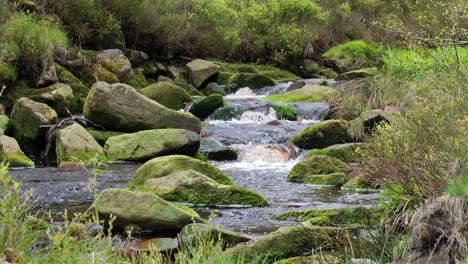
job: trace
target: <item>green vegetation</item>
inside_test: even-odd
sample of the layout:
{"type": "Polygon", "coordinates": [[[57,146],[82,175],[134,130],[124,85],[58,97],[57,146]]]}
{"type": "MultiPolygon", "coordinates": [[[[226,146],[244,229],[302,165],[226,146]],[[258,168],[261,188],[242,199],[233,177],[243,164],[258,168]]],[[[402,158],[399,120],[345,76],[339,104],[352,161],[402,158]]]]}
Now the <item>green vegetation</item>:
{"type": "Polygon", "coordinates": [[[327,59],[333,61],[337,68],[341,69],[343,71],[348,71],[363,68],[374,66],[376,62],[380,55],[380,49],[378,43],[367,43],[361,40],[357,40],[344,43],[334,47],[325,52],[322,56],[327,59]]]}
{"type": "Polygon", "coordinates": [[[275,94],[264,97],[263,100],[275,102],[320,102],[324,101],[333,102],[338,98],[338,92],[334,89],[325,86],[315,85],[307,85],[305,87],[282,94],[275,94]]]}
{"type": "Polygon", "coordinates": [[[297,120],[297,114],[295,110],[291,107],[287,105],[273,105],[272,107],[275,111],[277,115],[277,118],[281,120],[283,119],[293,121],[297,120]]]}

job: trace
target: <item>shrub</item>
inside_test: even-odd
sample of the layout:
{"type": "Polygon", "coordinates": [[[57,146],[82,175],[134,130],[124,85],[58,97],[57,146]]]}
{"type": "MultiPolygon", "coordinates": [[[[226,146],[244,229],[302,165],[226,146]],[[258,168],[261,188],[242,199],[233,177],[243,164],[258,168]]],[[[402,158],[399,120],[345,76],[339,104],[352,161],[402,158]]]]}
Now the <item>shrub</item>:
{"type": "Polygon", "coordinates": [[[380,56],[380,49],[378,44],[374,42],[367,43],[361,40],[357,40],[351,41],[333,47],[324,53],[322,57],[332,61],[337,67],[343,71],[347,71],[361,68],[370,67],[375,65],[380,56]]]}

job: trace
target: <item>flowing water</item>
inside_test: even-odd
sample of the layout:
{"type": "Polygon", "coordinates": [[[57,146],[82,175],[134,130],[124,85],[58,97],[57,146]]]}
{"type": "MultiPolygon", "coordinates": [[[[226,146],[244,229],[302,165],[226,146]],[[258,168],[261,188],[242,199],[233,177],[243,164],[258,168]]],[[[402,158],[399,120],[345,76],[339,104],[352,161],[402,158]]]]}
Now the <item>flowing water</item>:
{"type": "MultiPolygon", "coordinates": [[[[319,121],[320,115],[329,109],[325,103],[295,103],[287,104],[296,109],[301,121],[296,122],[277,120],[275,111],[261,98],[267,94],[282,92],[287,86],[283,84],[277,86],[264,88],[254,93],[248,89],[242,89],[237,94],[226,96],[228,106],[238,110],[236,117],[226,120],[217,120],[211,116],[207,122],[211,125],[203,129],[201,150],[206,151],[226,146],[230,146],[238,151],[239,157],[237,161],[211,163],[233,178],[236,184],[256,191],[266,197],[270,203],[266,208],[249,208],[237,206],[230,206],[214,208],[196,207],[195,209],[204,217],[213,223],[234,231],[238,231],[254,236],[260,236],[286,225],[295,224],[290,222],[273,220],[272,216],[279,213],[294,210],[319,209],[329,209],[359,206],[373,206],[378,198],[376,193],[359,193],[341,190],[331,187],[313,187],[298,183],[287,182],[286,177],[293,166],[300,160],[304,153],[286,141],[290,136],[319,121]]],[[[22,182],[25,189],[34,188],[36,201],[35,208],[40,211],[51,211],[53,216],[59,218],[66,208],[70,213],[85,211],[93,201],[93,194],[90,182],[90,175],[85,171],[61,171],[53,166],[44,168],[11,170],[11,175],[22,182]]],[[[112,163],[104,174],[97,176],[97,193],[106,188],[123,188],[141,164],[131,163],[112,163]]]]}

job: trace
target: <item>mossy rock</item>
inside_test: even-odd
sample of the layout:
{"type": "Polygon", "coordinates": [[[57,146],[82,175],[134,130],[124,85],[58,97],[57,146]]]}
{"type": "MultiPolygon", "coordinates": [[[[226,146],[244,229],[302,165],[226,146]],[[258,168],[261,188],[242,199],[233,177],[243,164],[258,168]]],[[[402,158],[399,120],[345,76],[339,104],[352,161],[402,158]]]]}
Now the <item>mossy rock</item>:
{"type": "Polygon", "coordinates": [[[297,114],[295,110],[291,107],[287,105],[273,105],[272,107],[275,111],[277,115],[277,118],[281,120],[288,120],[293,121],[297,120],[297,114]]]}
{"type": "Polygon", "coordinates": [[[200,216],[195,216],[179,208],[173,204],[164,200],[156,195],[148,193],[117,189],[106,189],[98,196],[90,210],[97,210],[102,220],[109,220],[115,216],[115,220],[111,224],[118,230],[122,230],[129,225],[133,225],[145,230],[156,232],[162,232],[179,231],[185,226],[194,222],[205,222],[198,217],[200,216]]]}
{"type": "Polygon", "coordinates": [[[306,177],[304,181],[304,183],[309,185],[324,186],[332,186],[339,187],[346,183],[348,181],[348,177],[345,173],[341,172],[337,172],[335,173],[316,175],[311,175],[306,177]]]}
{"type": "Polygon", "coordinates": [[[113,84],[120,82],[117,76],[104,67],[100,64],[92,64],[84,67],[78,70],[73,70],[73,73],[88,87],[90,87],[99,81],[108,83],[113,84]]]}
{"type": "Polygon", "coordinates": [[[197,88],[201,88],[208,83],[217,79],[217,75],[219,71],[219,66],[211,62],[199,59],[189,62],[187,65],[189,81],[197,88]]]}
{"type": "Polygon", "coordinates": [[[72,109],[73,112],[78,113],[82,112],[83,106],[90,89],[86,86],[76,77],[69,71],[64,68],[58,64],[55,64],[56,69],[59,80],[62,83],[69,85],[72,89],[75,101],[76,109],[72,109]]]}
{"type": "Polygon", "coordinates": [[[286,220],[295,219],[298,221],[307,221],[314,225],[319,226],[348,227],[361,228],[365,228],[373,226],[379,223],[384,211],[383,209],[376,207],[373,208],[358,207],[354,208],[348,208],[324,210],[315,210],[297,211],[282,213],[274,216],[274,219],[279,220],[286,220]]]}
{"type": "Polygon", "coordinates": [[[224,147],[224,148],[212,150],[206,152],[206,155],[209,160],[222,161],[226,161],[237,160],[238,158],[238,152],[230,147],[224,147]]]}
{"type": "MultiPolygon", "coordinates": [[[[286,70],[278,68],[274,66],[268,65],[249,64],[237,63],[220,63],[221,67],[220,71],[227,76],[231,77],[232,75],[240,73],[254,73],[263,75],[268,77],[276,81],[281,82],[286,82],[296,80],[300,78],[298,76],[286,70]]],[[[222,79],[227,77],[219,77],[218,80],[221,78],[222,79]]],[[[224,84],[228,83],[219,82],[217,83],[224,84]]]]}
{"type": "Polygon", "coordinates": [[[127,82],[127,84],[134,88],[138,90],[139,89],[146,87],[149,85],[143,72],[143,69],[139,68],[134,70],[134,74],[127,82]]]}
{"type": "Polygon", "coordinates": [[[209,116],[217,109],[224,106],[226,103],[223,96],[215,94],[201,99],[193,103],[193,104],[190,108],[189,112],[196,116],[197,117],[202,120],[206,119],[209,116]]]}
{"type": "Polygon", "coordinates": [[[191,102],[193,101],[190,95],[186,90],[179,86],[168,82],[159,82],[139,90],[140,93],[170,109],[174,110],[178,110],[182,108],[184,103],[191,102]]]}
{"type": "Polygon", "coordinates": [[[198,243],[213,241],[216,243],[220,242],[226,247],[230,247],[235,245],[239,243],[246,242],[252,240],[252,238],[235,232],[219,228],[220,227],[213,227],[208,224],[194,223],[184,227],[179,234],[180,242],[182,247],[187,248],[191,248],[201,245],[198,243]]]}
{"type": "Polygon", "coordinates": [[[329,228],[329,229],[313,226],[309,223],[305,222],[298,226],[281,227],[276,231],[259,239],[248,245],[239,245],[225,251],[226,255],[235,259],[241,258],[245,261],[253,261],[254,259],[261,260],[265,263],[273,263],[274,261],[290,257],[300,256],[312,251],[325,251],[334,249],[334,244],[330,235],[337,232],[336,230],[329,228]]]}
{"type": "Polygon", "coordinates": [[[343,172],[347,164],[339,160],[326,156],[322,156],[318,155],[316,156],[309,157],[302,160],[294,166],[288,176],[288,181],[292,181],[299,182],[303,181],[310,176],[337,173],[343,172]]]}
{"type": "Polygon", "coordinates": [[[358,70],[350,71],[339,74],[336,78],[336,80],[351,80],[355,79],[372,77],[376,75],[377,73],[377,68],[375,67],[371,67],[373,68],[367,68],[358,70]]]}
{"type": "Polygon", "coordinates": [[[332,88],[324,86],[316,85],[307,85],[305,87],[281,94],[275,94],[264,97],[263,100],[275,102],[332,102],[336,100],[339,96],[339,92],[332,88]]]}
{"type": "Polygon", "coordinates": [[[365,68],[375,66],[381,54],[380,48],[378,44],[374,42],[367,43],[361,40],[353,40],[333,47],[324,53],[322,57],[328,60],[334,64],[342,72],[344,72],[362,68],[365,68]]]}
{"type": "Polygon", "coordinates": [[[228,85],[230,84],[229,80],[236,74],[234,73],[224,72],[220,72],[216,81],[216,83],[217,83],[221,85],[228,85]]]}
{"type": "Polygon", "coordinates": [[[56,149],[57,161],[59,164],[63,162],[72,161],[78,161],[87,163],[92,160],[102,161],[106,160],[105,155],[103,149],[91,135],[80,125],[76,123],[65,128],[59,130],[56,134],[56,149]]]}
{"type": "Polygon", "coordinates": [[[10,167],[34,167],[34,162],[26,156],[23,152],[15,139],[4,135],[0,135],[0,162],[6,163],[10,167]]]}
{"type": "Polygon", "coordinates": [[[124,83],[129,81],[132,77],[134,73],[132,67],[131,63],[121,50],[117,49],[108,49],[97,52],[96,57],[106,69],[116,75],[120,82],[124,83]]]}
{"type": "Polygon", "coordinates": [[[347,182],[341,187],[343,189],[359,191],[377,191],[379,190],[378,186],[376,186],[369,182],[364,175],[360,174],[361,175],[357,175],[347,182]]]}
{"type": "Polygon", "coordinates": [[[206,84],[206,87],[201,90],[202,94],[207,96],[217,94],[224,96],[227,94],[223,87],[222,87],[218,84],[213,82],[206,84]]]}
{"type": "Polygon", "coordinates": [[[236,107],[228,105],[224,106],[219,108],[214,111],[210,116],[215,120],[220,120],[229,121],[233,119],[239,119],[241,116],[243,112],[244,111],[236,107]]]}
{"type": "Polygon", "coordinates": [[[309,127],[295,135],[291,136],[288,141],[293,143],[297,146],[303,149],[307,149],[322,148],[328,147],[332,145],[346,143],[351,142],[351,138],[348,132],[349,125],[347,121],[343,120],[329,120],[313,125],[309,127]]]}
{"type": "Polygon", "coordinates": [[[187,156],[179,155],[170,155],[172,156],[158,157],[147,162],[138,169],[128,184],[129,189],[144,185],[145,181],[151,178],[156,178],[163,177],[178,171],[182,171],[193,170],[205,175],[221,184],[231,185],[233,184],[233,180],[219,169],[207,163],[187,156]]]}
{"type": "Polygon", "coordinates": [[[37,102],[44,103],[48,105],[56,111],[59,116],[64,117],[68,117],[73,111],[77,109],[76,103],[73,92],[72,88],[66,84],[58,83],[47,88],[37,89],[41,91],[35,91],[33,95],[26,96],[29,98],[37,102]]]}
{"type": "Polygon", "coordinates": [[[347,163],[356,163],[360,162],[360,156],[355,152],[358,147],[363,146],[363,143],[347,143],[345,144],[341,144],[333,145],[323,149],[315,149],[310,151],[307,156],[309,157],[317,155],[323,155],[335,158],[343,161],[347,163]]]}
{"type": "Polygon", "coordinates": [[[90,135],[92,135],[97,142],[102,146],[104,146],[108,138],[125,134],[127,134],[123,132],[113,131],[103,130],[90,127],[87,127],[86,129],[90,135]]]}
{"type": "Polygon", "coordinates": [[[186,83],[184,84],[179,84],[179,86],[183,88],[192,96],[204,96],[204,94],[197,90],[193,85],[186,83]]]}
{"type": "Polygon", "coordinates": [[[208,158],[204,153],[198,152],[194,155],[193,154],[193,158],[201,161],[206,162],[208,161],[208,158]]]}
{"type": "Polygon", "coordinates": [[[218,183],[212,179],[196,171],[191,170],[187,171],[179,171],[163,177],[147,179],[142,186],[137,189],[140,190],[153,193],[166,200],[207,206],[224,205],[237,205],[260,206],[265,206],[269,203],[264,197],[255,192],[242,187],[231,185],[223,185],[218,183]]]}
{"type": "Polygon", "coordinates": [[[16,139],[24,152],[29,155],[36,155],[40,153],[42,147],[46,145],[46,136],[47,129],[40,128],[41,126],[54,125],[58,123],[58,115],[53,109],[46,104],[35,102],[27,98],[23,97],[16,102],[11,113],[10,122],[11,135],[16,139]]]}
{"type": "Polygon", "coordinates": [[[0,135],[6,134],[4,133],[8,130],[10,123],[10,119],[5,115],[0,115],[0,135]]]}
{"type": "Polygon", "coordinates": [[[237,89],[239,88],[248,87],[253,90],[258,89],[269,86],[273,86],[275,85],[275,81],[271,78],[267,76],[261,74],[253,73],[240,73],[233,75],[229,80],[229,85],[237,89]]]}
{"type": "Polygon", "coordinates": [[[197,152],[200,146],[200,138],[198,134],[192,131],[181,129],[158,129],[154,130],[147,130],[129,134],[120,135],[108,138],[105,145],[106,154],[108,159],[112,160],[135,161],[144,161],[161,156],[178,154],[192,156],[197,152]]]}

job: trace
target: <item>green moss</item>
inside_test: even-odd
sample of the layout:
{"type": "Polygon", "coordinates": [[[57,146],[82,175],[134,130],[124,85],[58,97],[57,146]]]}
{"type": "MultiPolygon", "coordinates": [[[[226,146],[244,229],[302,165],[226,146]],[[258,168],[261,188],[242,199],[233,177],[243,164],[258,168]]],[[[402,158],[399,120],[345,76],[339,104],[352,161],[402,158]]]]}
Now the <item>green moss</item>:
{"type": "Polygon", "coordinates": [[[346,72],[339,74],[336,78],[336,80],[351,80],[361,78],[366,78],[374,76],[377,74],[377,68],[375,67],[371,67],[373,68],[369,68],[351,71],[346,72]]]}
{"type": "Polygon", "coordinates": [[[163,105],[168,108],[175,110],[181,109],[182,105],[187,102],[192,102],[192,99],[190,95],[186,90],[179,86],[168,82],[158,82],[160,83],[153,84],[145,88],[139,90],[140,93],[153,100],[163,105]]]}
{"type": "Polygon", "coordinates": [[[381,53],[380,49],[378,44],[373,42],[367,43],[361,40],[356,40],[354,41],[350,41],[333,47],[324,53],[322,57],[330,60],[334,62],[338,68],[343,71],[347,71],[361,68],[370,67],[375,65],[381,53]]]}
{"type": "Polygon", "coordinates": [[[134,88],[138,90],[139,89],[146,87],[149,85],[142,71],[134,71],[134,74],[130,80],[128,80],[127,84],[134,88]]]}
{"type": "Polygon", "coordinates": [[[15,68],[11,65],[0,60],[0,86],[4,84],[13,82],[17,77],[17,73],[15,68]]]}
{"type": "Polygon", "coordinates": [[[87,130],[89,134],[91,134],[98,143],[102,146],[104,146],[106,141],[110,137],[121,135],[127,133],[114,131],[102,130],[94,128],[89,127],[85,129],[87,130]]]}
{"type": "Polygon", "coordinates": [[[315,175],[307,176],[305,179],[305,184],[314,185],[318,185],[335,186],[337,187],[341,186],[347,182],[348,178],[346,174],[342,172],[339,172],[335,173],[319,175],[315,175]]]}
{"type": "Polygon", "coordinates": [[[83,106],[89,91],[89,88],[86,86],[77,78],[70,72],[58,64],[55,64],[56,66],[57,75],[59,79],[60,82],[63,83],[67,84],[72,88],[77,109],[72,109],[72,111],[77,112],[77,113],[82,112],[83,106]]]}
{"type": "Polygon", "coordinates": [[[103,81],[111,84],[120,82],[117,76],[108,70],[100,64],[92,64],[94,65],[89,65],[82,68],[74,71],[75,75],[82,81],[85,86],[90,87],[96,82],[99,81],[103,81]]]}
{"type": "Polygon", "coordinates": [[[348,129],[349,125],[347,121],[343,120],[328,120],[311,126],[302,131],[297,134],[290,137],[288,141],[293,143],[297,146],[303,149],[324,148],[332,145],[345,143],[347,142],[351,142],[351,138],[348,133],[348,129]]]}
{"type": "Polygon", "coordinates": [[[248,87],[253,90],[258,89],[269,86],[273,86],[275,85],[275,81],[271,78],[267,76],[261,74],[253,73],[240,73],[233,75],[229,80],[229,85],[235,88],[239,88],[248,87]]]}
{"type": "Polygon", "coordinates": [[[337,77],[338,75],[334,70],[327,68],[322,68],[320,72],[320,75],[322,75],[328,79],[333,79],[337,77]]]}
{"type": "Polygon", "coordinates": [[[3,161],[9,164],[9,166],[14,167],[33,167],[35,166],[34,162],[23,153],[21,151],[20,153],[16,152],[8,152],[10,153],[5,153],[2,155],[0,155],[0,161],[3,161]]]}
{"type": "Polygon", "coordinates": [[[56,144],[56,149],[57,163],[59,164],[63,162],[84,162],[85,164],[89,163],[102,162],[106,162],[108,161],[105,155],[103,154],[81,150],[72,151],[66,154],[61,144],[56,144]]]}
{"type": "Polygon", "coordinates": [[[194,156],[195,159],[206,162],[208,161],[208,159],[206,155],[200,152],[197,152],[194,156]]]}
{"type": "Polygon", "coordinates": [[[336,90],[325,86],[313,85],[307,85],[305,87],[282,94],[274,94],[263,98],[263,100],[275,102],[314,102],[331,101],[335,101],[338,97],[340,93],[336,90]]]}
{"type": "Polygon", "coordinates": [[[283,120],[283,119],[293,121],[297,120],[297,114],[295,110],[289,106],[287,105],[275,105],[271,107],[275,110],[275,111],[277,115],[278,119],[283,120]]]}
{"type": "Polygon", "coordinates": [[[174,204],[176,207],[185,212],[191,216],[195,218],[195,217],[199,217],[199,215],[196,211],[189,207],[185,205],[179,204],[174,204]]]}
{"type": "Polygon", "coordinates": [[[349,163],[356,163],[360,162],[360,158],[359,155],[354,151],[361,145],[363,144],[360,143],[350,143],[346,144],[343,144],[333,145],[329,147],[322,149],[317,149],[311,150],[307,156],[309,157],[317,155],[323,155],[335,158],[343,161],[349,163]]]}
{"type": "Polygon", "coordinates": [[[224,106],[226,103],[223,96],[221,95],[215,94],[206,97],[193,103],[193,104],[190,108],[189,112],[196,116],[197,117],[202,120],[205,119],[217,109],[224,106]]]}
{"type": "MultiPolygon", "coordinates": [[[[286,70],[282,69],[269,65],[244,64],[240,63],[221,63],[221,67],[220,71],[226,73],[226,76],[220,78],[225,81],[228,74],[249,73],[254,73],[263,75],[268,77],[276,81],[283,82],[291,81],[299,79],[298,76],[286,70]]],[[[221,84],[226,84],[224,83],[217,82],[221,84]]]]}
{"type": "Polygon", "coordinates": [[[343,172],[346,166],[346,163],[336,159],[326,156],[313,156],[304,159],[295,165],[287,177],[288,181],[303,181],[309,176],[325,174],[329,174],[339,172],[343,172]]]}
{"type": "Polygon", "coordinates": [[[312,210],[288,212],[279,214],[273,217],[277,220],[288,220],[292,218],[298,221],[309,221],[312,225],[323,226],[346,227],[351,227],[364,228],[373,226],[379,223],[381,218],[383,215],[383,209],[379,208],[373,208],[358,207],[354,208],[349,208],[326,210],[312,210]]]}
{"type": "Polygon", "coordinates": [[[221,71],[218,75],[217,81],[216,82],[221,85],[228,85],[231,77],[234,76],[234,73],[222,72],[221,71]]]}
{"type": "Polygon", "coordinates": [[[370,183],[363,175],[357,175],[347,182],[342,186],[342,189],[356,190],[359,191],[359,190],[368,191],[377,190],[378,188],[370,183]]]}
{"type": "Polygon", "coordinates": [[[10,120],[7,116],[3,115],[0,115],[0,135],[5,134],[5,133],[8,129],[9,128],[10,120]]]}

